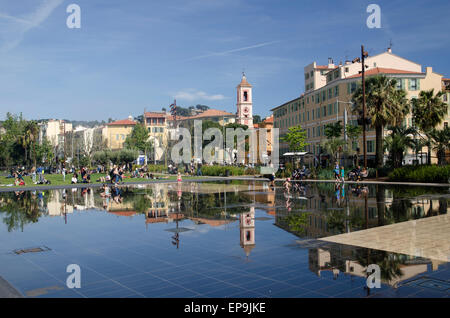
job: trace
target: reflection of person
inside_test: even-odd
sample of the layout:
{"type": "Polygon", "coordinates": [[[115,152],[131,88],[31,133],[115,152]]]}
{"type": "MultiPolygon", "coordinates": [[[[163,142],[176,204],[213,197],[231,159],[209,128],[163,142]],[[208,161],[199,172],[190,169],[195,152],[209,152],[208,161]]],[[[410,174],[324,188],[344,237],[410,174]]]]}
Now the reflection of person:
{"type": "Polygon", "coordinates": [[[273,186],[276,184],[274,183],[275,177],[275,173],[272,173],[269,178],[270,182],[270,185],[273,186]]]}

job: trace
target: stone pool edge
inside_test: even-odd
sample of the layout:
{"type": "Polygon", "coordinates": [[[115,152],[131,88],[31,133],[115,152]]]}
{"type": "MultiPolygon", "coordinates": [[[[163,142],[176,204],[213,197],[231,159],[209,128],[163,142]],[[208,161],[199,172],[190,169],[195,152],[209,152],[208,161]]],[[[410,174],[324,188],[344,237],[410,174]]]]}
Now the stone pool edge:
{"type": "Polygon", "coordinates": [[[0,276],[0,298],[24,298],[24,296],[17,290],[7,281],[0,276]]]}

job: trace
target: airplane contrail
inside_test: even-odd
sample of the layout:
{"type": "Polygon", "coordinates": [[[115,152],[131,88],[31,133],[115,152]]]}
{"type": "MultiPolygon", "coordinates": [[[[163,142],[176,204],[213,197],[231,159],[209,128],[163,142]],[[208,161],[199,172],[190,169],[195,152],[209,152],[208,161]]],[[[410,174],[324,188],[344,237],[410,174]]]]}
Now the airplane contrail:
{"type": "Polygon", "coordinates": [[[247,50],[261,47],[280,42],[281,41],[273,41],[269,42],[266,42],[245,47],[229,50],[221,52],[213,53],[208,54],[195,57],[188,59],[189,60],[194,60],[208,57],[215,56],[225,55],[231,53],[243,51],[247,50]]]}

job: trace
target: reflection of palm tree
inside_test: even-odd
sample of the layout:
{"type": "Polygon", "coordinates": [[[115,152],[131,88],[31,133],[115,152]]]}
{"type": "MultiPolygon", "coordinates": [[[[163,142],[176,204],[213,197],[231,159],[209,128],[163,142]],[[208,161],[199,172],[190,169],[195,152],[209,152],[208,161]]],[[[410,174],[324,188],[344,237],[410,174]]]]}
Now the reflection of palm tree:
{"type": "Polygon", "coordinates": [[[403,276],[401,265],[405,264],[405,260],[402,255],[385,251],[366,249],[362,248],[356,250],[356,260],[360,265],[366,269],[369,265],[374,264],[378,265],[380,268],[380,276],[381,280],[388,283],[394,280],[403,276]]]}

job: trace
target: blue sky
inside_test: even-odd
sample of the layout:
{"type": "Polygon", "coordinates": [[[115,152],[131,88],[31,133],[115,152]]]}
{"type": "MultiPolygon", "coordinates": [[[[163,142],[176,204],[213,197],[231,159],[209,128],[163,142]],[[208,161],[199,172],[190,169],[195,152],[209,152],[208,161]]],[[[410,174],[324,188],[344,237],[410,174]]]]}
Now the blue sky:
{"type": "Polygon", "coordinates": [[[326,1],[262,0],[136,0],[130,1],[120,0],[0,0],[0,119],[4,119],[6,112],[22,112],[27,119],[50,118],[64,118],[78,120],[120,119],[141,114],[144,109],[158,111],[172,103],[175,96],[179,105],[186,106],[204,104],[232,112],[236,109],[236,87],[244,69],[248,80],[253,86],[254,114],[265,116],[270,115],[270,109],[300,95],[304,86],[303,67],[313,61],[326,65],[329,56],[337,63],[358,56],[363,42],[371,55],[384,51],[392,38],[394,53],[434,69],[445,76],[450,77],[450,38],[447,34],[450,27],[450,1],[362,1],[358,0],[326,1]],[[66,8],[71,2],[81,6],[81,29],[68,29],[66,8]],[[371,2],[381,6],[381,29],[368,29],[366,8],[371,2]]]}

